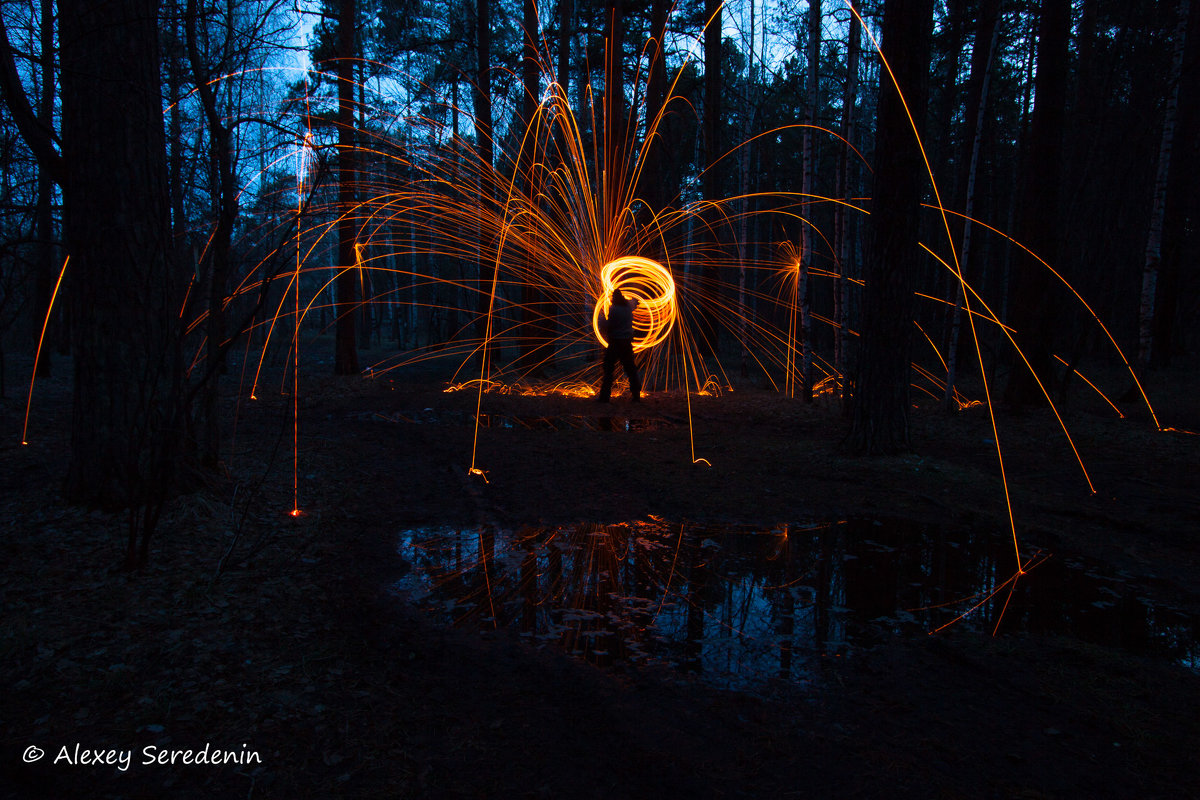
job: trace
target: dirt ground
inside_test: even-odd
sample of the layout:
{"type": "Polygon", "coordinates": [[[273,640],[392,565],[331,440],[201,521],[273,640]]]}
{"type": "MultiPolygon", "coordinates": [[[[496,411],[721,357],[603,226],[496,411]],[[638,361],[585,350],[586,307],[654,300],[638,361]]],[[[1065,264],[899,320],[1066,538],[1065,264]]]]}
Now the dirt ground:
{"type": "MultiPolygon", "coordinates": [[[[230,396],[226,471],[204,488],[171,501],[144,575],[119,571],[126,519],[66,506],[58,495],[70,413],[66,363],[38,387],[27,446],[19,446],[25,398],[4,400],[0,445],[3,573],[0,788],[9,797],[468,798],[880,797],[899,798],[1138,798],[1195,796],[1200,786],[1200,676],[1182,667],[1061,636],[1014,634],[994,638],[957,627],[935,636],[890,639],[825,664],[819,690],[776,684],[749,693],[723,690],[665,669],[601,669],[550,649],[535,650],[508,632],[448,628],[397,601],[387,589],[407,567],[395,553],[395,532],[415,525],[554,524],[646,518],[759,524],[874,515],[958,526],[1008,527],[991,421],[984,407],[947,415],[929,403],[913,409],[913,454],[886,458],[847,458],[840,446],[847,425],[835,404],[822,398],[810,405],[759,389],[739,388],[708,397],[654,392],[637,408],[621,397],[606,409],[580,397],[485,394],[483,412],[515,420],[653,419],[663,424],[634,432],[533,424],[481,428],[473,459],[475,392],[447,392],[434,370],[364,379],[304,378],[300,399],[298,458],[293,462],[291,401],[277,393],[254,404],[230,396]],[[206,747],[236,756],[225,764],[142,763],[149,756],[206,747]],[[117,761],[113,764],[73,764],[76,745],[117,761]],[[302,516],[291,518],[294,462],[302,516]]],[[[1200,369],[1186,363],[1150,379],[1163,433],[1130,404],[1121,420],[1096,396],[1074,389],[1062,412],[1089,473],[1086,479],[1050,411],[997,412],[1018,537],[1055,551],[1086,554],[1136,578],[1157,602],[1200,613],[1200,435],[1200,388],[1200,369]]]]}

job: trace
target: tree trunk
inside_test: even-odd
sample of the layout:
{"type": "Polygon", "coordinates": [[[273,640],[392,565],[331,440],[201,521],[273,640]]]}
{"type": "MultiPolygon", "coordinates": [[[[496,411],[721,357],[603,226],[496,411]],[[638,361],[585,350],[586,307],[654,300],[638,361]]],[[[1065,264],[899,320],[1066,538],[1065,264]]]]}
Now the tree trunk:
{"type": "Polygon", "coordinates": [[[201,390],[199,445],[201,464],[215,468],[219,462],[220,430],[218,409],[219,376],[225,355],[227,286],[230,267],[233,228],[239,213],[238,184],[231,130],[223,119],[208,69],[202,59],[197,42],[197,28],[206,23],[198,11],[196,0],[188,0],[185,20],[188,57],[209,134],[210,163],[216,175],[215,195],[213,199],[216,224],[208,244],[206,261],[209,293],[206,332],[206,362],[201,390]]]}
{"type": "Polygon", "coordinates": [[[1141,299],[1139,311],[1139,343],[1136,366],[1139,372],[1144,372],[1150,363],[1154,344],[1156,294],[1162,251],[1163,230],[1168,185],[1178,110],[1189,7],[1189,0],[1179,0],[1177,25],[1175,29],[1171,73],[1168,81],[1171,87],[1166,106],[1159,152],[1151,215],[1143,270],[1141,299]]]}
{"type": "Polygon", "coordinates": [[[746,144],[738,152],[739,194],[742,207],[738,222],[739,234],[738,257],[737,322],[738,326],[737,339],[739,347],[739,375],[744,379],[749,377],[749,353],[748,342],[750,320],[747,305],[747,261],[749,257],[750,239],[748,233],[752,201],[749,196],[754,153],[757,148],[750,140],[753,119],[756,115],[757,97],[751,93],[755,92],[755,75],[756,0],[750,0],[749,50],[745,80],[747,95],[743,102],[739,139],[746,144]]]}
{"type": "MultiPolygon", "coordinates": [[[[847,368],[846,347],[849,318],[849,291],[853,253],[854,227],[851,210],[839,204],[835,209],[839,264],[834,294],[835,320],[834,362],[843,400],[847,398],[846,383],[847,368]]],[[[848,26],[847,41],[847,74],[843,96],[842,136],[846,143],[840,148],[839,167],[839,197],[846,202],[851,202],[853,190],[857,185],[857,161],[851,149],[856,139],[856,113],[861,29],[857,18],[852,17],[848,26]]]]}
{"type": "MultiPolygon", "coordinates": [[[[41,348],[41,356],[37,361],[37,378],[50,377],[52,361],[49,348],[40,340],[45,330],[41,324],[50,312],[50,307],[57,275],[56,249],[54,242],[53,206],[54,184],[48,169],[39,164],[35,216],[38,256],[36,274],[33,333],[38,339],[34,345],[41,348]]],[[[53,130],[53,113],[55,92],[54,73],[55,58],[54,45],[54,3],[50,0],[40,0],[41,95],[39,99],[38,120],[48,130],[53,130]]]]}
{"type": "MultiPolygon", "coordinates": [[[[803,175],[802,180],[802,193],[807,203],[813,192],[815,165],[815,137],[814,130],[819,99],[818,93],[822,11],[820,0],[809,0],[808,39],[806,81],[806,114],[802,148],[803,175]]],[[[800,267],[798,275],[800,303],[802,351],[802,399],[806,402],[813,402],[813,363],[811,299],[809,293],[809,275],[813,264],[814,238],[810,224],[802,224],[800,267]]]]}
{"type": "Polygon", "coordinates": [[[559,0],[559,29],[558,33],[556,79],[564,101],[568,96],[570,68],[571,33],[573,14],[573,0],[559,0]]]}
{"type": "MultiPolygon", "coordinates": [[[[722,80],[721,72],[722,14],[723,0],[704,0],[706,26],[703,45],[704,74],[703,139],[704,155],[703,194],[706,201],[715,202],[720,198],[721,190],[717,162],[721,155],[719,136],[720,127],[722,80]]],[[[698,316],[700,326],[698,344],[704,356],[719,354],[719,335],[715,319],[710,307],[716,305],[719,280],[717,273],[716,256],[720,244],[717,215],[713,216],[703,235],[707,239],[705,251],[701,256],[699,294],[707,296],[701,300],[704,309],[698,316]]]]}
{"type": "Polygon", "coordinates": [[[339,0],[337,77],[338,83],[338,212],[340,216],[337,225],[339,275],[336,282],[335,373],[341,375],[357,374],[360,370],[357,356],[356,323],[359,299],[359,270],[354,268],[357,262],[355,247],[355,222],[352,213],[355,201],[356,161],[355,142],[354,79],[356,0],[339,0]]]}
{"type": "MultiPolygon", "coordinates": [[[[1071,5],[1070,0],[1044,0],[1039,28],[1034,103],[1030,130],[1029,153],[1018,232],[1020,241],[1053,266],[1058,259],[1060,178],[1063,147],[1062,137],[1066,98],[1071,5]]],[[[1051,357],[1056,318],[1051,305],[1053,283],[1047,269],[1031,257],[1024,257],[1015,262],[1010,289],[1010,305],[1016,342],[1031,366],[1027,368],[1021,358],[1014,354],[1012,372],[1005,391],[1005,401],[1015,407],[1044,402],[1045,398],[1034,376],[1034,372],[1048,390],[1055,384],[1051,357]]]]}
{"type": "MultiPolygon", "coordinates": [[[[361,264],[365,261],[370,265],[371,259],[369,252],[364,256],[364,248],[358,247],[355,253],[361,294],[359,328],[359,342],[362,349],[369,350],[372,345],[372,337],[379,329],[379,316],[381,309],[377,301],[377,294],[374,287],[375,273],[370,268],[362,269],[361,264]]],[[[356,86],[358,97],[355,106],[355,122],[356,130],[367,130],[367,111],[365,84],[367,79],[365,59],[359,58],[356,64],[356,86]]],[[[456,121],[457,103],[452,103],[456,121]]],[[[356,148],[356,160],[361,157],[356,148]]],[[[360,188],[356,184],[356,191],[360,188]]],[[[360,192],[365,196],[367,192],[360,192]]]]}
{"type": "Polygon", "coordinates": [[[622,0],[610,0],[607,4],[607,16],[604,106],[604,174],[602,183],[606,256],[613,256],[607,249],[616,246],[617,219],[622,205],[626,166],[626,139],[623,56],[624,26],[622,0]]]}
{"type": "MultiPolygon", "coordinates": [[[[480,163],[481,182],[479,188],[481,203],[489,201],[491,190],[488,177],[493,167],[494,152],[490,60],[491,31],[490,24],[490,0],[476,0],[476,41],[477,67],[474,88],[474,101],[476,145],[480,163]]],[[[482,341],[486,335],[496,264],[489,235],[481,221],[478,239],[480,251],[480,276],[478,288],[476,330],[478,338],[482,341]]]]}
{"type": "MultiPolygon", "coordinates": [[[[665,186],[666,175],[665,162],[667,155],[662,137],[664,121],[659,119],[666,102],[667,85],[664,48],[669,5],[668,0],[653,0],[651,8],[650,39],[646,46],[648,69],[646,96],[646,123],[648,131],[653,130],[655,134],[652,140],[649,136],[643,145],[656,155],[642,157],[645,162],[644,183],[639,192],[655,214],[659,213],[669,199],[665,186]]],[[[656,249],[655,256],[661,258],[657,240],[653,245],[656,249]]]]}
{"type": "MultiPolygon", "coordinates": [[[[677,188],[672,186],[674,157],[672,148],[676,143],[673,134],[674,124],[668,117],[668,97],[669,85],[666,68],[665,40],[667,35],[667,24],[672,7],[670,0],[651,0],[649,39],[644,49],[647,61],[645,116],[647,133],[643,142],[641,181],[637,188],[637,194],[645,203],[650,214],[659,215],[677,195],[677,188]]],[[[666,265],[674,258],[676,268],[682,263],[684,254],[678,252],[668,253],[666,244],[656,232],[645,240],[645,255],[666,265]]]]}
{"type": "Polygon", "coordinates": [[[887,0],[884,13],[882,50],[889,60],[895,84],[883,72],[879,98],[872,211],[869,221],[868,255],[864,265],[865,289],[862,332],[851,428],[846,443],[851,452],[867,455],[888,454],[907,450],[910,445],[908,423],[913,332],[914,286],[921,254],[918,243],[921,202],[927,176],[917,137],[926,110],[933,0],[887,0]]]}
{"type": "Polygon", "coordinates": [[[965,185],[958,196],[963,198],[965,219],[962,226],[962,236],[958,266],[962,280],[952,279],[951,295],[955,298],[951,317],[950,336],[946,354],[947,378],[943,402],[945,409],[956,409],[955,398],[958,367],[958,349],[961,332],[963,305],[965,301],[964,284],[970,282],[967,272],[970,260],[975,200],[975,187],[982,141],[990,82],[991,66],[998,41],[1000,0],[988,0],[980,17],[976,33],[967,104],[967,120],[975,120],[967,142],[969,157],[968,166],[964,174],[965,185]],[[981,45],[984,41],[988,42],[987,48],[981,45]]]}
{"type": "MultiPolygon", "coordinates": [[[[171,215],[171,232],[176,252],[183,252],[186,248],[184,237],[186,229],[186,219],[184,207],[185,182],[183,176],[182,91],[185,69],[179,49],[177,45],[164,55],[169,61],[164,67],[167,95],[166,100],[169,104],[167,141],[169,149],[168,162],[168,181],[171,215]]],[[[172,27],[172,38],[179,37],[180,26],[187,24],[182,18],[179,0],[169,0],[167,15],[172,27]]]]}
{"type": "MultiPolygon", "coordinates": [[[[1021,69],[1024,73],[1022,83],[1024,90],[1021,95],[1018,133],[1016,147],[1016,162],[1025,166],[1029,160],[1030,142],[1030,120],[1032,116],[1033,93],[1038,33],[1038,25],[1035,17],[1030,13],[1023,37],[1025,46],[1020,56],[1021,69]]],[[[1001,299],[1000,322],[1007,325],[1010,321],[1010,306],[1014,252],[1019,248],[1006,248],[1002,257],[999,281],[999,291],[1001,299]]],[[[1013,189],[1008,207],[1004,229],[1015,232],[1018,209],[1024,199],[1017,186],[1020,175],[1013,177],[1013,189]]],[[[987,289],[986,266],[980,282],[987,289]]]]}
{"type": "MultiPolygon", "coordinates": [[[[60,0],[62,74],[62,139],[67,178],[64,185],[64,231],[72,262],[72,339],[75,368],[71,452],[64,492],[71,501],[112,509],[156,503],[164,498],[179,457],[181,411],[178,294],[171,270],[168,199],[157,39],[157,4],[152,0],[60,0]]],[[[149,527],[144,529],[139,553],[131,539],[129,565],[144,562],[149,527]]]]}
{"type": "Polygon", "coordinates": [[[1200,38],[1200,3],[1189,2],[1189,17],[1186,50],[1181,77],[1178,127],[1175,138],[1178,142],[1192,144],[1179,147],[1173,155],[1164,222],[1163,252],[1159,279],[1154,344],[1151,360],[1152,366],[1163,367],[1183,351],[1179,310],[1183,293],[1185,274],[1191,274],[1193,264],[1200,263],[1200,234],[1195,223],[1200,214],[1200,197],[1195,190],[1194,177],[1200,167],[1200,133],[1200,54],[1195,45],[1200,38]]]}
{"type": "MultiPolygon", "coordinates": [[[[521,178],[526,192],[526,202],[536,205],[538,188],[531,183],[535,178],[532,166],[537,160],[538,137],[532,132],[540,96],[539,41],[539,22],[535,0],[523,0],[523,38],[522,81],[523,86],[522,127],[525,134],[523,148],[518,168],[523,174],[521,178]]],[[[538,332],[542,329],[545,295],[536,281],[524,281],[520,289],[523,298],[520,306],[521,322],[519,344],[524,369],[529,378],[541,378],[544,374],[543,364],[537,360],[543,353],[539,352],[538,332]]],[[[526,251],[526,273],[532,275],[537,267],[532,263],[533,255],[526,251]]]]}

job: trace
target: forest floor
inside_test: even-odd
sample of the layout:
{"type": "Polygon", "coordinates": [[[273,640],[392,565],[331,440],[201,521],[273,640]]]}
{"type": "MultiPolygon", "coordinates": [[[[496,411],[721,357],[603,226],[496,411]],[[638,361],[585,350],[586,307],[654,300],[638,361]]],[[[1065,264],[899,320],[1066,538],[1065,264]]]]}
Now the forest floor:
{"type": "MultiPolygon", "coordinates": [[[[28,446],[19,446],[25,402],[11,387],[0,426],[3,581],[0,603],[0,794],[13,797],[331,798],[674,798],[678,797],[1139,798],[1195,796],[1200,783],[1200,673],[1180,664],[1059,634],[1019,631],[993,636],[962,624],[935,635],[885,637],[819,661],[819,680],[730,690],[661,666],[601,668],[503,629],[451,628],[399,599],[391,588],[411,567],[397,555],[397,532],[418,526],[509,527],[647,519],[770,526],[854,516],[1008,532],[1008,516],[988,412],[979,406],[949,416],[928,402],[912,412],[913,454],[883,458],[848,458],[840,447],[847,423],[831,401],[805,403],[753,388],[711,396],[652,393],[636,408],[623,396],[607,408],[577,397],[486,394],[484,411],[511,420],[571,420],[571,424],[482,428],[474,460],[487,477],[470,476],[476,394],[448,392],[432,371],[375,378],[303,377],[297,421],[299,517],[293,517],[292,403],[276,391],[258,403],[228,401],[228,448],[222,476],[168,504],[143,574],[120,571],[126,518],[66,506],[57,492],[68,446],[69,364],[36,388],[28,446]],[[208,748],[238,757],[222,764],[144,763],[148,757],[208,748]],[[659,421],[640,431],[603,430],[605,418],[659,421]]],[[[1200,435],[1159,431],[1130,403],[1126,420],[1077,386],[1063,412],[1097,490],[1092,495],[1054,416],[1047,410],[997,413],[1018,537],[1057,554],[1082,554],[1127,576],[1146,600],[1196,618],[1200,611],[1200,435]]],[[[1200,369],[1192,362],[1150,377],[1161,426],[1200,432],[1200,369]]],[[[10,359],[10,388],[21,375],[10,359]]]]}

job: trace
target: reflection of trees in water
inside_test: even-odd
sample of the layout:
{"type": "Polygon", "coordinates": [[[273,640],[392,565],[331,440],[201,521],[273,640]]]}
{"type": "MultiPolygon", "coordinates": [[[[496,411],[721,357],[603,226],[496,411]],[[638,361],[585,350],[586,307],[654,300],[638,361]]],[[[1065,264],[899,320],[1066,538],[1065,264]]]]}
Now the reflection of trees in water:
{"type": "Polygon", "coordinates": [[[569,651],[602,665],[618,660],[668,662],[692,671],[731,676],[777,672],[784,677],[792,675],[798,652],[819,654],[845,642],[845,623],[838,611],[845,601],[843,566],[844,534],[840,525],[802,528],[784,527],[766,534],[745,529],[699,528],[653,520],[606,526],[580,525],[556,529],[523,528],[507,536],[510,542],[499,546],[494,528],[445,533],[444,541],[411,545],[415,564],[431,578],[433,590],[456,622],[519,627],[522,633],[542,641],[555,641],[569,651]],[[477,553],[475,561],[464,564],[464,552],[477,553]]]}
{"type": "Polygon", "coordinates": [[[898,634],[929,632],[979,602],[964,623],[991,632],[1003,611],[1005,629],[1062,630],[1065,623],[1091,640],[1141,650],[1153,646],[1195,658],[1194,624],[1156,615],[1130,593],[1093,585],[1085,573],[1054,561],[1019,582],[1020,592],[1008,597],[1008,581],[1015,569],[1007,541],[978,532],[953,532],[902,522],[847,521],[810,526],[782,526],[767,532],[734,526],[691,526],[654,519],[605,526],[584,524],[552,529],[530,526],[511,532],[489,528],[411,532],[401,552],[427,587],[427,603],[447,612],[457,623],[511,626],[537,642],[554,643],[597,664],[663,662],[732,685],[775,675],[788,680],[813,675],[827,659],[845,653],[851,642],[898,634]]]}
{"type": "Polygon", "coordinates": [[[828,535],[813,537],[810,529],[790,534],[787,529],[766,535],[743,530],[725,531],[652,522],[606,526],[582,526],[550,533],[539,561],[544,564],[535,588],[528,549],[523,564],[523,620],[536,619],[532,632],[544,636],[555,632],[566,648],[603,664],[616,659],[653,659],[671,662],[691,671],[732,675],[763,672],[766,660],[778,664],[782,674],[790,675],[795,649],[822,651],[827,642],[844,642],[844,622],[828,609],[842,605],[840,559],[828,555],[842,537],[835,525],[828,535]],[[531,605],[542,613],[529,615],[531,605]]]}

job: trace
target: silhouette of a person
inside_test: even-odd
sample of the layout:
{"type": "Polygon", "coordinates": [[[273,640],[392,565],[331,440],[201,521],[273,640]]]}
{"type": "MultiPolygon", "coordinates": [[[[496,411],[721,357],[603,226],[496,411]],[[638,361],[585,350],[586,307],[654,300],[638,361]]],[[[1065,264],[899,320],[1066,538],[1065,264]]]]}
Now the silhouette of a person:
{"type": "Polygon", "coordinates": [[[602,328],[608,341],[603,363],[603,378],[600,391],[596,399],[601,403],[608,403],[610,396],[616,363],[619,359],[629,383],[630,392],[633,402],[640,401],[641,385],[633,350],[633,315],[638,303],[637,298],[627,299],[619,288],[613,290],[610,308],[604,316],[602,328]]]}

